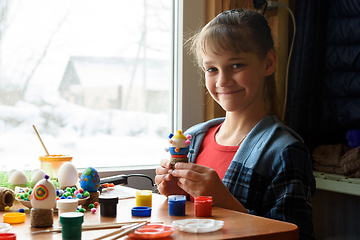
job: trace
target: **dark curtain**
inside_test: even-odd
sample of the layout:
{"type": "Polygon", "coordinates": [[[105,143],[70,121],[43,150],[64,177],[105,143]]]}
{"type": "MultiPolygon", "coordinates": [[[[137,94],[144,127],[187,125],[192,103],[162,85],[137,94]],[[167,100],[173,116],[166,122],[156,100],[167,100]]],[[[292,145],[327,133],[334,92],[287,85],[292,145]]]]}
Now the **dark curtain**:
{"type": "Polygon", "coordinates": [[[346,131],[351,128],[360,128],[360,74],[359,60],[360,52],[360,42],[360,5],[358,0],[341,1],[331,0],[297,0],[295,15],[297,30],[289,69],[288,88],[288,94],[285,119],[286,124],[300,134],[311,150],[320,144],[347,144],[346,131]],[[346,21],[353,21],[353,28],[343,29],[350,23],[346,21]],[[354,41],[354,35],[358,35],[359,39],[354,41]],[[343,20],[343,25],[339,24],[343,20]]]}

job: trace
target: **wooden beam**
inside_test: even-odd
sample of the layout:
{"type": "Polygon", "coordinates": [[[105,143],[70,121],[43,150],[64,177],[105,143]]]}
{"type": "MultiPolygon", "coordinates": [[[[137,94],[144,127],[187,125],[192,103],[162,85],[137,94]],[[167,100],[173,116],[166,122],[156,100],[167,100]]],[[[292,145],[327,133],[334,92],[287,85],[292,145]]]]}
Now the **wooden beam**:
{"type": "MultiPolygon", "coordinates": [[[[206,94],[205,97],[205,101],[204,118],[206,121],[217,117],[225,116],[225,111],[216,103],[208,92],[206,88],[205,90],[206,94]]],[[[208,22],[212,20],[215,16],[224,11],[229,9],[224,8],[224,2],[230,2],[230,0],[210,0],[207,2],[206,11],[206,21],[208,22]]]]}

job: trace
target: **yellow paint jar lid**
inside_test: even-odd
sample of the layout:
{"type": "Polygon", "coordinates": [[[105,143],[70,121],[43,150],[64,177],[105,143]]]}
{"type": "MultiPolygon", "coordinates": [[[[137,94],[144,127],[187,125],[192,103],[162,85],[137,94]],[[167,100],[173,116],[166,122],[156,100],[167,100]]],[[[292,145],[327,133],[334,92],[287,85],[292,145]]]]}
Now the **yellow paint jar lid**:
{"type": "Polygon", "coordinates": [[[3,222],[6,223],[21,223],[25,222],[26,216],[26,214],[24,213],[8,213],[3,215],[3,222]]]}
{"type": "Polygon", "coordinates": [[[136,193],[136,197],[137,197],[144,198],[142,197],[148,198],[152,196],[152,191],[150,190],[138,190],[136,193]]]}

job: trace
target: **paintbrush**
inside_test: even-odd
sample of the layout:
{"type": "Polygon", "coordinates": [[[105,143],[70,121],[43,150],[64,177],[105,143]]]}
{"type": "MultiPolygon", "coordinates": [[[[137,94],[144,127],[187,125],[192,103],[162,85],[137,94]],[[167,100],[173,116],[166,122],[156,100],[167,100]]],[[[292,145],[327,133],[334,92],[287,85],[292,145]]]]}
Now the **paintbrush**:
{"type": "Polygon", "coordinates": [[[133,223],[135,224],[131,224],[129,225],[123,226],[118,230],[115,231],[111,233],[109,233],[100,237],[94,239],[94,240],[98,240],[102,239],[107,238],[114,235],[122,232],[129,228],[136,226],[139,223],[133,223]]]}
{"type": "Polygon", "coordinates": [[[120,229],[110,233],[104,235],[100,237],[93,239],[95,240],[99,240],[110,237],[116,235],[118,236],[114,236],[116,237],[111,239],[116,239],[123,236],[127,235],[131,233],[137,229],[141,227],[146,225],[146,224],[150,222],[146,221],[145,222],[132,224],[128,226],[125,226],[120,229]]]}
{"type": "MultiPolygon", "coordinates": [[[[122,227],[123,226],[136,223],[142,223],[145,221],[134,221],[132,222],[128,222],[112,223],[108,223],[89,225],[83,225],[82,228],[83,231],[90,230],[106,229],[122,227]]],[[[54,228],[46,230],[38,231],[31,232],[31,234],[45,233],[60,233],[62,230],[61,226],[57,228],[54,228]]]]}
{"type": "MultiPolygon", "coordinates": [[[[137,229],[142,227],[149,223],[147,220],[146,222],[140,223],[135,226],[132,227],[126,230],[110,239],[111,240],[119,239],[120,238],[124,236],[128,235],[132,233],[137,229]]],[[[118,233],[117,232],[117,231],[114,232],[110,235],[108,236],[112,236],[118,233]]]]}

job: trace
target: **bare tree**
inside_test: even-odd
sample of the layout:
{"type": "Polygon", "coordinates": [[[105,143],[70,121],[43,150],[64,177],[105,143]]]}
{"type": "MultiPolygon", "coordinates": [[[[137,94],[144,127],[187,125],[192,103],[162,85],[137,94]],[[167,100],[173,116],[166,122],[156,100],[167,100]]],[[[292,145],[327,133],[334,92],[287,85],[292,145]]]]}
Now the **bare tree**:
{"type": "Polygon", "coordinates": [[[57,33],[61,28],[62,25],[65,21],[68,15],[68,13],[66,13],[64,17],[60,20],[58,24],[50,36],[48,41],[41,55],[35,64],[29,75],[28,75],[21,91],[21,94],[20,99],[23,100],[27,90],[29,83],[35,72],[37,68],[38,68],[42,61],[45,57],[52,42],[57,33]]]}

